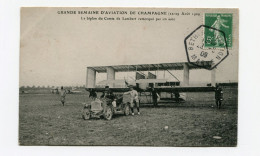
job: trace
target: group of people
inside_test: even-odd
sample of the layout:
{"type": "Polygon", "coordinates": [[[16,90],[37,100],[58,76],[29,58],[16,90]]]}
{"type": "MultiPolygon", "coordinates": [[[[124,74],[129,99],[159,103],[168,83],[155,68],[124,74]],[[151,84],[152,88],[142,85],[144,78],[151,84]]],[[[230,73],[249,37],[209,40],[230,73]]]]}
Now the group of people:
{"type": "MultiPolygon", "coordinates": [[[[129,94],[130,96],[130,107],[132,114],[133,116],[134,114],[134,106],[136,105],[138,115],[140,115],[140,104],[138,96],[138,92],[135,90],[134,89],[132,85],[129,86],[130,90],[130,91],[123,93],[125,94],[129,94]]],[[[223,92],[219,85],[216,85],[215,96],[216,104],[218,108],[220,108],[223,100],[223,92]]],[[[101,98],[106,98],[110,99],[114,101],[113,106],[116,107],[115,98],[115,96],[112,91],[111,92],[108,86],[106,86],[105,90],[101,96],[101,98]]],[[[153,105],[156,106],[158,105],[158,100],[159,102],[160,97],[157,91],[153,88],[152,89],[151,94],[152,92],[153,105]]],[[[62,85],[60,92],[59,92],[60,94],[61,102],[64,107],[65,104],[66,90],[65,90],[62,85]]],[[[94,99],[98,96],[94,90],[90,90],[90,94],[89,97],[91,97],[94,99]]],[[[178,103],[179,101],[180,94],[175,92],[175,97],[177,101],[178,103]]]]}
{"type": "MultiPolygon", "coordinates": [[[[137,110],[137,114],[140,115],[140,107],[138,95],[138,92],[135,90],[134,89],[132,85],[129,86],[130,90],[130,91],[124,93],[124,95],[125,95],[129,94],[130,96],[130,107],[132,114],[133,116],[134,114],[134,106],[136,105],[137,110]]],[[[112,103],[115,108],[116,106],[116,98],[112,91],[111,92],[108,86],[106,86],[105,90],[101,96],[101,98],[107,98],[112,100],[113,101],[112,103]]],[[[92,95],[95,95],[93,92],[92,95]]]]}
{"type": "MultiPolygon", "coordinates": [[[[137,114],[140,115],[140,111],[138,93],[137,91],[133,89],[133,86],[129,85],[130,91],[123,93],[125,94],[129,94],[130,96],[130,107],[132,114],[133,116],[134,114],[134,106],[136,105],[137,110],[137,114]]],[[[106,85],[105,90],[100,97],[101,98],[107,98],[113,100],[112,104],[113,104],[114,107],[116,107],[116,98],[112,91],[110,90],[108,86],[107,87],[106,85]]],[[[66,90],[65,90],[62,85],[60,92],[60,97],[62,105],[64,106],[65,104],[66,90]]],[[[90,90],[90,94],[89,97],[94,99],[97,98],[97,94],[96,93],[94,90],[90,90]]]]}
{"type": "MultiPolygon", "coordinates": [[[[132,85],[129,86],[130,90],[130,91],[124,93],[125,95],[128,94],[130,95],[130,107],[132,114],[133,116],[134,114],[134,106],[136,105],[137,110],[137,114],[140,115],[140,104],[138,96],[138,92],[135,90],[134,89],[132,85]]],[[[101,98],[107,98],[115,101],[115,96],[112,91],[111,92],[108,86],[107,87],[106,85],[105,90],[100,97],[101,98]]],[[[160,97],[157,91],[153,88],[152,87],[152,92],[151,90],[153,102],[154,106],[157,106],[159,101],[160,97]]],[[[65,102],[66,92],[62,85],[60,92],[60,96],[62,105],[64,106],[65,102]]],[[[91,89],[90,91],[89,98],[95,99],[96,97],[97,99],[97,95],[95,91],[95,90],[91,89]]],[[[114,107],[116,106],[114,101],[114,104],[113,102],[114,107]]]]}

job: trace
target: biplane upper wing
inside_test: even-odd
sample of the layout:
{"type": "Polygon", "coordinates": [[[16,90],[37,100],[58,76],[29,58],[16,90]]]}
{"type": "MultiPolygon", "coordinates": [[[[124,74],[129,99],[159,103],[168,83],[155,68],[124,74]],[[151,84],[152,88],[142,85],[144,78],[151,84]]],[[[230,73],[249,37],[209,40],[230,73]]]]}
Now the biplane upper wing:
{"type": "MultiPolygon", "coordinates": [[[[109,89],[114,92],[125,92],[130,90],[126,86],[133,85],[125,80],[115,80],[115,72],[134,72],[149,71],[147,72],[154,71],[168,71],[172,75],[180,82],[169,70],[183,70],[186,75],[183,80],[185,86],[163,87],[157,87],[156,89],[160,92],[207,92],[214,91],[215,87],[191,87],[186,85],[189,80],[189,76],[186,74],[189,73],[189,70],[196,69],[201,69],[201,66],[206,67],[211,67],[212,63],[211,61],[203,61],[199,67],[187,62],[164,63],[156,64],[147,64],[125,65],[103,66],[95,66],[87,67],[87,77],[86,90],[94,90],[98,92],[101,92],[105,90],[105,88],[95,88],[96,73],[107,73],[107,80],[101,82],[100,85],[104,85],[113,86],[109,89]]],[[[137,79],[133,81],[135,89],[139,92],[150,92],[151,90],[147,84],[154,83],[164,83],[169,82],[165,79],[158,79],[157,80],[155,76],[154,79],[137,79]]],[[[211,80],[215,80],[214,76],[211,80]]],[[[216,82],[212,81],[212,85],[216,82]]],[[[210,74],[213,75],[215,74],[210,74]]]]}

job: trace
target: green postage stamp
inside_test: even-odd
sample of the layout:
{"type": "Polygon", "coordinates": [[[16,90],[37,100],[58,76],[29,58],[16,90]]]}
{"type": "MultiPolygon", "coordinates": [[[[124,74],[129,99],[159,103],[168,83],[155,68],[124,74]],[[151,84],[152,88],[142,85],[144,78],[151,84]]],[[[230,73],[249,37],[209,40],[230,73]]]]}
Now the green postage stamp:
{"type": "Polygon", "coordinates": [[[205,13],[205,25],[210,27],[215,29],[212,29],[205,29],[204,34],[205,40],[204,46],[209,48],[210,47],[221,48],[225,47],[232,48],[232,27],[233,17],[231,13],[205,13]],[[215,31],[213,30],[216,29],[221,31],[215,31]],[[219,32],[222,31],[223,33],[219,32]],[[226,43],[225,41],[226,38],[226,43]],[[225,37],[224,35],[225,33],[225,37]]]}

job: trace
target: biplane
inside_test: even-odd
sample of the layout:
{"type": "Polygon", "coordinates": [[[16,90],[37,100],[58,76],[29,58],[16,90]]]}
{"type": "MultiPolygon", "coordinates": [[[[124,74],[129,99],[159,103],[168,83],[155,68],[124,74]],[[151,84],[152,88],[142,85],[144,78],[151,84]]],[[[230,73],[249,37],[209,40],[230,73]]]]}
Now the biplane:
{"type": "Polygon", "coordinates": [[[105,89],[105,87],[96,87],[99,86],[109,86],[110,90],[114,92],[124,92],[129,91],[128,85],[130,84],[134,86],[135,90],[137,90],[140,96],[146,93],[151,93],[151,87],[161,94],[166,93],[170,94],[170,97],[161,97],[161,100],[166,99],[174,99],[174,95],[177,93],[182,95],[179,96],[185,100],[185,98],[182,93],[189,92],[215,92],[215,83],[216,85],[215,78],[215,69],[208,71],[211,72],[211,86],[204,85],[206,86],[189,86],[189,75],[190,70],[195,70],[200,69],[205,70],[211,66],[211,61],[202,62],[200,66],[196,66],[190,63],[186,62],[169,63],[151,64],[124,65],[106,66],[91,66],[87,67],[86,84],[86,90],[89,91],[103,92],[105,89]],[[130,80],[122,79],[115,79],[115,72],[135,72],[135,79],[130,80]],[[164,78],[159,80],[157,76],[158,71],[168,72],[175,80],[171,80],[164,78]],[[107,79],[100,82],[96,84],[96,73],[107,73],[107,79]],[[175,70],[183,70],[183,81],[181,81],[171,72],[175,70]],[[144,72],[148,72],[148,74],[144,74],[144,72]],[[206,69],[202,68],[203,65],[206,69]],[[151,73],[155,71],[155,74],[151,73]]]}

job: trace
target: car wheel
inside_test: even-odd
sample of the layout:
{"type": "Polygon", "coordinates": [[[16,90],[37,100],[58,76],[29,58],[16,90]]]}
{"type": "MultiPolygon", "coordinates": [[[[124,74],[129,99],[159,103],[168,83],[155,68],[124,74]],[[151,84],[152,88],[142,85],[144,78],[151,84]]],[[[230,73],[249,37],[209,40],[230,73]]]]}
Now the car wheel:
{"type": "Polygon", "coordinates": [[[110,120],[112,119],[113,113],[111,108],[109,107],[107,107],[104,115],[105,119],[110,120]]]}
{"type": "Polygon", "coordinates": [[[125,107],[124,113],[127,117],[130,113],[130,107],[128,103],[125,107]]]}
{"type": "Polygon", "coordinates": [[[85,120],[89,120],[90,118],[90,113],[89,109],[83,109],[82,119],[83,118],[85,120]]]}

